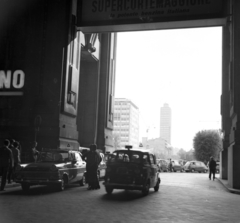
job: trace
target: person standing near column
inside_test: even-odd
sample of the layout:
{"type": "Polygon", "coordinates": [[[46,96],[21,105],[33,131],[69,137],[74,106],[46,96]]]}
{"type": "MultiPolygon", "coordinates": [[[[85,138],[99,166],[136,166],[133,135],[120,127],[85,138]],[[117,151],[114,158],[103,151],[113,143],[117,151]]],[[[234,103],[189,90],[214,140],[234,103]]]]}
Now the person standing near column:
{"type": "Polygon", "coordinates": [[[33,146],[32,151],[32,156],[34,160],[34,162],[38,162],[37,161],[39,155],[39,151],[37,149],[37,143],[35,140],[32,144],[32,148],[33,146]]]}
{"type": "Polygon", "coordinates": [[[21,163],[20,156],[19,144],[16,140],[15,142],[13,142],[12,152],[13,158],[13,168],[11,172],[11,175],[8,176],[8,182],[12,180],[14,180],[15,174],[15,170],[18,164],[21,163]]]}
{"type": "Polygon", "coordinates": [[[209,166],[209,178],[211,181],[211,175],[213,175],[213,181],[215,179],[216,167],[216,162],[213,157],[210,157],[209,166]]]}
{"type": "MultiPolygon", "coordinates": [[[[13,160],[12,161],[14,166],[14,154],[16,150],[15,151],[14,143],[17,142],[13,139],[9,139],[10,143],[9,147],[8,147],[11,151],[12,152],[12,156],[13,160]]],[[[13,167],[9,167],[7,179],[8,179],[8,184],[11,184],[14,169],[13,171],[13,167]]]]}
{"type": "Polygon", "coordinates": [[[6,139],[4,141],[4,146],[0,148],[0,167],[2,174],[1,184],[0,191],[4,191],[5,186],[6,184],[7,176],[9,169],[13,168],[13,159],[12,152],[9,148],[10,144],[10,141],[6,139]]]}
{"type": "Polygon", "coordinates": [[[96,144],[92,144],[90,147],[90,151],[86,154],[86,160],[87,164],[86,166],[87,174],[87,178],[88,186],[89,184],[88,190],[100,189],[100,188],[97,171],[98,169],[98,167],[102,159],[98,151],[97,150],[97,146],[96,144]]]}

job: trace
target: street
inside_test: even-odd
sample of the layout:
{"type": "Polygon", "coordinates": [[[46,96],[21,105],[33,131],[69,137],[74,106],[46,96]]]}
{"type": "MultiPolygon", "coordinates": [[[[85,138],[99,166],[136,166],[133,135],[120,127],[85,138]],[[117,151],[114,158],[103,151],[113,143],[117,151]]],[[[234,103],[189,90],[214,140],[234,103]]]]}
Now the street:
{"type": "Polygon", "coordinates": [[[143,197],[140,191],[134,191],[114,190],[112,195],[107,195],[101,180],[101,189],[88,191],[87,186],[81,187],[77,184],[72,184],[64,192],[59,192],[51,188],[43,186],[37,186],[31,187],[30,192],[26,194],[22,192],[21,187],[7,188],[6,191],[0,193],[0,223],[45,223],[80,222],[91,223],[96,222],[100,223],[105,222],[117,223],[136,222],[140,223],[159,222],[223,222],[240,222],[240,195],[229,193],[221,184],[218,180],[212,181],[208,180],[208,174],[198,173],[161,173],[161,185],[159,191],[155,192],[151,189],[149,195],[143,197]]]}

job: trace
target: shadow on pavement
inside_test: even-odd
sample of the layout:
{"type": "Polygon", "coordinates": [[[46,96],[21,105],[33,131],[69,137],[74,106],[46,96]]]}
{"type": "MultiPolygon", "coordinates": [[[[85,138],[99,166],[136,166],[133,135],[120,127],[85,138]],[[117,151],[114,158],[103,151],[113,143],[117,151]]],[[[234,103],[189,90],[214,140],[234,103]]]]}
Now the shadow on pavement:
{"type": "Polygon", "coordinates": [[[74,189],[75,188],[85,188],[85,186],[80,187],[79,184],[69,184],[64,191],[61,191],[56,188],[57,187],[51,186],[42,186],[38,185],[34,186],[31,186],[28,192],[24,192],[21,188],[21,186],[19,186],[17,190],[11,190],[8,188],[5,189],[5,191],[0,193],[0,196],[7,196],[18,195],[29,196],[33,196],[46,195],[56,193],[62,193],[66,191],[70,191],[74,189]]]}
{"type": "Polygon", "coordinates": [[[143,196],[141,191],[135,190],[119,190],[115,189],[117,190],[113,190],[112,194],[110,194],[110,195],[105,192],[106,194],[105,193],[102,197],[103,200],[108,201],[118,201],[127,202],[139,199],[143,199],[149,196],[157,195],[155,194],[159,192],[155,192],[151,190],[150,190],[148,195],[144,196],[143,196]]]}

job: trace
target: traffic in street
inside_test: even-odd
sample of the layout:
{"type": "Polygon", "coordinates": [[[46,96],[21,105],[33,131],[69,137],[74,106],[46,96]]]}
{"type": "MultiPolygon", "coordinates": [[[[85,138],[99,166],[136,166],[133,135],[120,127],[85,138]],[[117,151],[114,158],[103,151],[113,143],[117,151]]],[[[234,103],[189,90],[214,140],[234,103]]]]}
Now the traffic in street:
{"type": "MultiPolygon", "coordinates": [[[[53,223],[72,222],[80,222],[93,223],[112,222],[116,223],[131,222],[145,223],[148,222],[239,222],[240,216],[239,208],[240,204],[240,195],[228,192],[217,179],[213,180],[209,180],[207,173],[196,173],[160,172],[161,182],[159,190],[156,193],[152,187],[150,190],[148,196],[143,196],[141,192],[137,190],[131,190],[115,189],[112,194],[107,194],[102,179],[100,182],[101,190],[87,190],[87,186],[81,186],[77,183],[69,184],[64,191],[60,191],[53,187],[49,186],[32,186],[30,190],[26,193],[18,186],[11,188],[6,187],[6,190],[0,193],[0,207],[1,211],[0,220],[1,223],[14,223],[31,222],[38,223],[49,222],[53,223]]],[[[220,177],[217,173],[216,178],[220,177]]]]}

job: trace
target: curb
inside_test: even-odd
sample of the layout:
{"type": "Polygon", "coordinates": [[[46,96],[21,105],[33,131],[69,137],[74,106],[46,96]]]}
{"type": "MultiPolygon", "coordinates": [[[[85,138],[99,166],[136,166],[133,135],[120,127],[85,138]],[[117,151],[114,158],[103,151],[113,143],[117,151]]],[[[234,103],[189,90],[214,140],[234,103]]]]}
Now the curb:
{"type": "MultiPolygon", "coordinates": [[[[20,185],[21,184],[17,183],[14,182],[10,184],[6,183],[5,188],[6,190],[6,188],[10,188],[19,187],[20,185]]],[[[0,183],[1,185],[1,180],[0,183]]]]}
{"type": "Polygon", "coordinates": [[[219,178],[215,178],[230,192],[231,193],[240,194],[240,190],[238,189],[231,188],[226,182],[223,182],[225,181],[219,178]]]}

